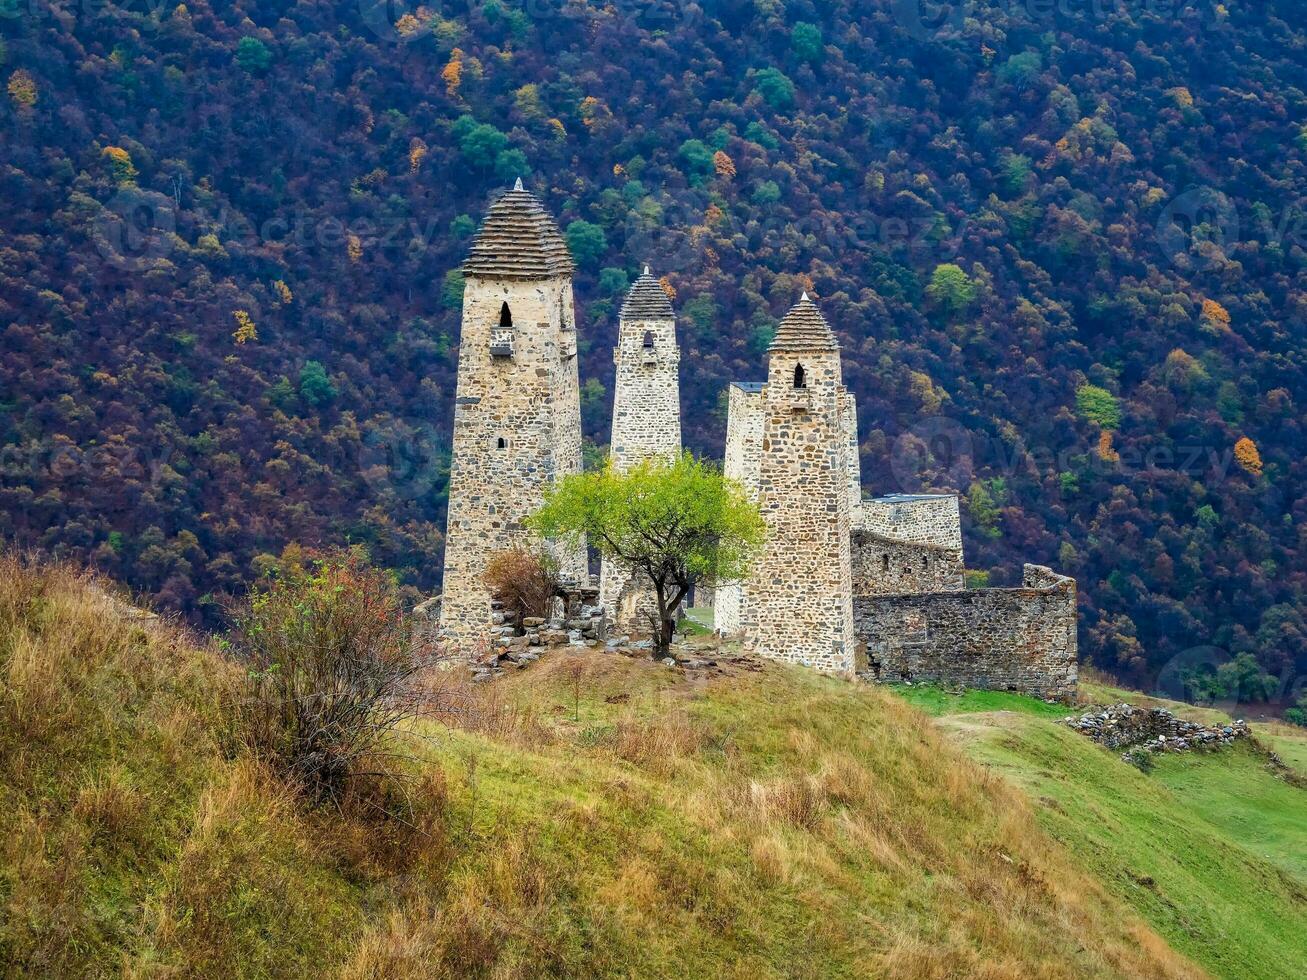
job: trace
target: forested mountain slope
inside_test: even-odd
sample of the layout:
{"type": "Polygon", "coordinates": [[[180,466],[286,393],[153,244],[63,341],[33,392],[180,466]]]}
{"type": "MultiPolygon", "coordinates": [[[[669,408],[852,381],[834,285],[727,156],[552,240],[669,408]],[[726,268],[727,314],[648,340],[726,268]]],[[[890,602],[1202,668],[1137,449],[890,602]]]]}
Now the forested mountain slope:
{"type": "Polygon", "coordinates": [[[1080,579],[1084,651],[1104,666],[1140,679],[1196,645],[1251,652],[1278,678],[1307,671],[1304,364],[1307,33],[1295,2],[922,5],[909,2],[482,2],[407,9],[400,3],[261,2],[55,6],[35,0],[0,7],[0,127],[1,533],[97,564],[168,605],[213,620],[217,602],[290,542],[361,541],[423,591],[438,587],[462,255],[491,194],[520,174],[558,217],[576,254],[586,434],[605,442],[616,306],[642,262],[666,276],[680,310],[686,442],[699,453],[721,454],[725,383],[759,376],[775,319],[808,287],[843,340],[846,378],[859,399],[864,481],[873,492],[951,488],[965,493],[970,563],[1009,583],[1023,558],[1052,564],[1080,579]]]}

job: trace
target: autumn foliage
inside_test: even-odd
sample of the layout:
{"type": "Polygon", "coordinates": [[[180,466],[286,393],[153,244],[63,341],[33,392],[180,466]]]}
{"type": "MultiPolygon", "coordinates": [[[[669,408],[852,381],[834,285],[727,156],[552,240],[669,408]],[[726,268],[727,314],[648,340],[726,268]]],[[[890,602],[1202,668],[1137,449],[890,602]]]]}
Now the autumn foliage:
{"type": "Polygon", "coordinates": [[[1031,20],[1025,4],[985,4],[984,16],[903,29],[904,4],[564,4],[539,17],[519,4],[264,4],[235,0],[223,5],[98,5],[96,16],[3,19],[0,246],[0,537],[91,563],[206,627],[288,543],[361,542],[415,594],[439,591],[462,290],[458,270],[490,198],[520,176],[586,251],[574,287],[587,456],[599,460],[609,436],[613,344],[625,288],[648,263],[677,305],[685,445],[703,458],[721,458],[728,383],[761,379],[777,321],[805,288],[818,299],[842,342],[844,379],[858,402],[863,482],[869,494],[1007,487],[996,519],[964,526],[969,561],[998,585],[1018,584],[1022,560],[1050,563],[1079,581],[1082,656],[1139,680],[1196,645],[1251,652],[1275,675],[1307,673],[1305,485],[1303,202],[1307,197],[1307,141],[1292,92],[1306,91],[1303,18],[1287,0],[1226,5],[1210,23],[1193,5],[1124,4],[1106,20],[1067,4],[1031,20]],[[1262,477],[1222,462],[1243,437],[1256,444],[1262,477]],[[1105,428],[1119,463],[1098,453],[1105,428]],[[102,154],[119,148],[136,176],[102,154]]]}

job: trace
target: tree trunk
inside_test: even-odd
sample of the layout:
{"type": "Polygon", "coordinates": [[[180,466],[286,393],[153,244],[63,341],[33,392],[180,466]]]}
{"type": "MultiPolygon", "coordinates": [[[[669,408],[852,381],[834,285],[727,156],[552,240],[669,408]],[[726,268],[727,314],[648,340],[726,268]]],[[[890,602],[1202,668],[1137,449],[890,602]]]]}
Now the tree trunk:
{"type": "Polygon", "coordinates": [[[653,644],[651,655],[653,659],[660,660],[668,656],[675,625],[667,607],[666,588],[664,583],[655,577],[653,582],[658,612],[658,622],[652,636],[653,644]]]}

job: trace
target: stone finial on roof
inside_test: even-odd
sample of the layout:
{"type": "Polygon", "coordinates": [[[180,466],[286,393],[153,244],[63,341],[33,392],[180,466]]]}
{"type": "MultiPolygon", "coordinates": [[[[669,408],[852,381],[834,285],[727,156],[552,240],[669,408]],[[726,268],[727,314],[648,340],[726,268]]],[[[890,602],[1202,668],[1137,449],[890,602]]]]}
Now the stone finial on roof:
{"type": "Polygon", "coordinates": [[[768,351],[839,351],[839,344],[828,323],[815,303],[810,299],[805,290],[801,298],[782,320],[768,351]]]}
{"type": "Polygon", "coordinates": [[[619,314],[620,318],[626,320],[674,320],[675,315],[666,292],[658,280],[653,277],[647,264],[643,273],[630,288],[619,314]]]}
{"type": "Polygon", "coordinates": [[[543,279],[572,275],[574,267],[568,248],[554,220],[535,196],[524,188],[519,177],[513,188],[492,203],[462,267],[463,275],[513,279],[543,279]]]}

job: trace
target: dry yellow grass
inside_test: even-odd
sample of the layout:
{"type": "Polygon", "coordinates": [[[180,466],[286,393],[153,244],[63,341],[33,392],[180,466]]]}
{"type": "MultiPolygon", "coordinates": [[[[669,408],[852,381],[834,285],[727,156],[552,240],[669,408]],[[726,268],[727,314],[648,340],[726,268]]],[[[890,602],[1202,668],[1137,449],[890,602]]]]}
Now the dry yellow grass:
{"type": "Polygon", "coordinates": [[[382,787],[346,814],[309,809],[238,749],[227,707],[240,690],[240,671],[171,623],[122,618],[122,604],[68,569],[32,569],[5,557],[0,560],[0,945],[10,972],[49,976],[327,975],[354,978],[600,976],[1187,977],[1201,974],[1113,900],[1034,824],[1024,796],[949,746],[926,717],[887,694],[773,666],[704,683],[656,664],[597,654],[559,654],[482,690],[440,679],[446,721],[417,732],[410,781],[382,787]]]}

